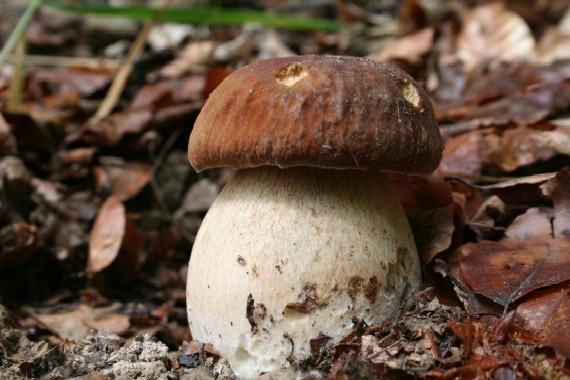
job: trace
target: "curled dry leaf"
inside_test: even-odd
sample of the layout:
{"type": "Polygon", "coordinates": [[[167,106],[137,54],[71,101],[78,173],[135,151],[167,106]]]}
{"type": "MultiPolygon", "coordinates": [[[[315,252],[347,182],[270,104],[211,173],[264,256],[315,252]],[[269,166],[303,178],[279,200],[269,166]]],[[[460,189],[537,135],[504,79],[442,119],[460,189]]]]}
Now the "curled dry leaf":
{"type": "Polygon", "coordinates": [[[150,165],[142,162],[133,162],[120,165],[110,165],[104,168],[94,168],[95,177],[97,180],[99,189],[109,187],[118,200],[122,202],[129,200],[138,194],[150,181],[150,165]]]}
{"type": "Polygon", "coordinates": [[[93,273],[101,271],[110,265],[118,256],[123,240],[126,228],[126,218],[124,205],[115,196],[111,196],[105,202],[100,209],[92,229],[89,241],[89,253],[87,265],[87,272],[93,273]]]}
{"type": "Polygon", "coordinates": [[[419,63],[432,49],[433,45],[434,29],[430,27],[431,28],[425,28],[399,39],[380,51],[369,55],[370,58],[380,61],[390,62],[396,60],[403,60],[412,63],[419,63]]]}
{"type": "Polygon", "coordinates": [[[544,173],[525,177],[523,177],[486,186],[473,186],[480,189],[488,191],[493,194],[498,196],[504,202],[508,204],[519,204],[534,205],[544,203],[544,196],[540,188],[541,185],[555,177],[556,173],[544,173]]]}
{"type": "Polygon", "coordinates": [[[554,200],[554,222],[553,220],[554,235],[558,236],[562,235],[570,237],[570,168],[564,168],[557,173],[555,177],[541,186],[544,194],[550,197],[554,200]]]}
{"type": "Polygon", "coordinates": [[[396,173],[388,173],[394,192],[399,199],[405,211],[408,215],[421,211],[449,206],[453,203],[451,186],[437,174],[430,176],[412,176],[396,173]]]}
{"type": "Polygon", "coordinates": [[[19,267],[27,262],[41,246],[36,226],[21,222],[3,227],[0,231],[0,270],[19,267]]]}
{"type": "Polygon", "coordinates": [[[160,75],[164,77],[178,78],[189,71],[190,69],[203,66],[206,64],[215,48],[215,45],[213,41],[194,41],[187,44],[182,50],[177,58],[160,70],[160,75]]]}
{"type": "Polygon", "coordinates": [[[482,173],[483,165],[483,145],[486,141],[486,136],[492,131],[486,130],[477,130],[471,132],[465,133],[446,141],[440,168],[445,174],[479,175],[482,173]]]}
{"type": "Polygon", "coordinates": [[[108,331],[114,334],[118,334],[123,333],[128,330],[131,324],[130,323],[129,316],[125,314],[113,313],[108,313],[99,311],[101,312],[92,313],[85,317],[83,321],[86,326],[92,329],[99,330],[103,330],[108,331]]]}
{"type": "Polygon", "coordinates": [[[35,314],[33,317],[46,327],[54,332],[61,338],[75,339],[76,340],[82,339],[89,334],[90,328],[83,321],[93,315],[94,309],[88,305],[80,304],[81,305],[72,306],[57,313],[49,314],[35,314]]]}
{"type": "Polygon", "coordinates": [[[541,344],[555,348],[557,352],[570,359],[570,320],[567,315],[570,315],[570,282],[566,282],[562,284],[533,292],[526,297],[516,310],[516,318],[522,327],[534,333],[541,344]]]}
{"type": "Polygon", "coordinates": [[[497,168],[505,172],[512,172],[520,168],[551,159],[558,155],[570,156],[570,130],[563,128],[557,128],[545,131],[526,127],[521,127],[507,130],[501,134],[496,133],[497,131],[492,129],[476,130],[447,140],[440,168],[446,173],[460,173],[464,175],[480,175],[486,169],[497,168]]]}
{"type": "Polygon", "coordinates": [[[506,206],[500,198],[496,196],[491,196],[484,201],[474,215],[469,219],[467,223],[469,226],[477,235],[481,239],[491,238],[492,236],[496,235],[497,219],[504,215],[506,206]]]}
{"type": "Polygon", "coordinates": [[[517,14],[506,9],[503,3],[492,3],[479,6],[467,12],[464,18],[464,24],[457,41],[457,55],[464,65],[470,71],[486,61],[497,60],[528,60],[534,58],[535,42],[530,29],[524,20],[517,14]]]}
{"type": "Polygon", "coordinates": [[[551,222],[552,216],[552,210],[549,208],[530,208],[522,215],[516,218],[509,226],[505,233],[506,236],[512,239],[518,240],[537,239],[548,239],[552,233],[552,226],[551,222]]]}
{"type": "Polygon", "coordinates": [[[127,134],[142,134],[152,119],[153,115],[152,110],[146,109],[127,110],[123,112],[116,113],[98,122],[88,122],[82,126],[81,131],[77,134],[71,134],[67,136],[66,141],[70,143],[78,140],[89,144],[101,146],[114,146],[120,142],[127,134]]]}
{"type": "Polygon", "coordinates": [[[463,103],[480,105],[503,97],[509,97],[544,81],[538,68],[528,64],[522,63],[508,64],[503,64],[487,72],[478,72],[472,73],[464,94],[463,103]]]}
{"type": "Polygon", "coordinates": [[[469,243],[460,248],[461,256],[460,266],[465,280],[470,289],[477,293],[487,297],[499,304],[505,306],[534,290],[570,280],[570,257],[567,253],[570,241],[562,236],[552,240],[536,239],[518,240],[507,238],[497,242],[491,241],[483,241],[478,244],[469,243]]]}
{"type": "Polygon", "coordinates": [[[527,128],[516,128],[505,132],[497,145],[494,146],[489,158],[497,166],[508,173],[521,167],[531,165],[540,161],[544,161],[552,158],[558,154],[570,156],[570,130],[560,128],[550,131],[544,131],[527,128]]]}

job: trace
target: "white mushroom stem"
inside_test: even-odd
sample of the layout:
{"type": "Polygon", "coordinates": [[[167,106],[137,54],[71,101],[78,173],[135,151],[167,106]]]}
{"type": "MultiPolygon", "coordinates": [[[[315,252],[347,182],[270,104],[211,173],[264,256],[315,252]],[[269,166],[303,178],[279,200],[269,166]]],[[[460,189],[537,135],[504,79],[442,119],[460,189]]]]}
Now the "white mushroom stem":
{"type": "Polygon", "coordinates": [[[392,192],[387,176],[381,172],[353,170],[329,170],[305,167],[282,169],[274,167],[238,170],[235,176],[225,187],[206,215],[193,247],[188,273],[187,303],[190,328],[194,339],[212,343],[229,362],[239,378],[257,378],[261,372],[270,372],[285,368],[296,370],[298,363],[310,355],[310,340],[326,335],[333,342],[351,330],[353,316],[371,324],[397,315],[403,297],[419,286],[421,278],[419,261],[411,232],[406,217],[398,200],[392,192]]]}

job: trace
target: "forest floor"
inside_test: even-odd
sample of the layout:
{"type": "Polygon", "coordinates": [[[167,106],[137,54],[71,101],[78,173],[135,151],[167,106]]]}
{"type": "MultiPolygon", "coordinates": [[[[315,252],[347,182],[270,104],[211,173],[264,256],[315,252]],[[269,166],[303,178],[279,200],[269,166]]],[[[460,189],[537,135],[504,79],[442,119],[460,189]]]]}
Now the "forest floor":
{"type": "MultiPolygon", "coordinates": [[[[302,365],[322,377],[332,379],[406,378],[465,379],[570,379],[570,7],[561,2],[500,2],[394,1],[243,1],[243,5],[262,12],[275,11],[312,19],[307,25],[289,20],[276,29],[258,24],[200,25],[146,22],[67,11],[41,6],[6,61],[0,63],[0,379],[235,379],[226,360],[207,342],[193,341],[187,322],[185,299],[187,265],[196,233],[207,210],[234,172],[226,168],[196,173],[188,162],[186,149],[192,125],[209,94],[231,72],[257,59],[303,54],[362,55],[394,64],[410,74],[430,95],[445,145],[441,165],[432,176],[389,175],[407,214],[422,262],[424,285],[420,292],[411,296],[397,320],[368,325],[356,319],[344,339],[311,342],[312,354],[302,365]]],[[[0,9],[0,40],[6,46],[25,10],[20,2],[9,2],[0,9]]]]}

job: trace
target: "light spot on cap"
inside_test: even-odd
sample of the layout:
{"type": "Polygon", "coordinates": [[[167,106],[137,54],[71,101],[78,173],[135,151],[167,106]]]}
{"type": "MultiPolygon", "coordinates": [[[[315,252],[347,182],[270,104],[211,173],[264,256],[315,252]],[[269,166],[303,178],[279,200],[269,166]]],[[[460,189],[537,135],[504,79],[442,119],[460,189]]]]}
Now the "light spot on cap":
{"type": "Polygon", "coordinates": [[[411,82],[407,81],[403,82],[400,82],[400,90],[404,98],[415,107],[418,107],[420,103],[420,96],[416,88],[411,82]]]}
{"type": "Polygon", "coordinates": [[[276,81],[280,84],[290,87],[294,85],[309,74],[299,62],[294,62],[279,69],[279,70],[275,75],[276,81]]]}

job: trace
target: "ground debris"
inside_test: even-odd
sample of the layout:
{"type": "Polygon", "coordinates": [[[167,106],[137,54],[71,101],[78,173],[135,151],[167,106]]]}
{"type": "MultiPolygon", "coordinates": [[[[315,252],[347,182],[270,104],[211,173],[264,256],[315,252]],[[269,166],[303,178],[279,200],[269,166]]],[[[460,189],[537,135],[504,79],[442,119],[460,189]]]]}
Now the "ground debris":
{"type": "Polygon", "coordinates": [[[333,351],[340,343],[333,345],[329,352],[329,380],[366,378],[401,379],[435,378],[490,379],[513,375],[517,378],[542,379],[564,379],[569,377],[563,361],[547,351],[537,352],[535,346],[523,343],[514,338],[499,342],[493,339],[494,328],[499,329],[500,321],[495,325],[484,318],[476,319],[468,316],[461,308],[442,305],[436,297],[430,300],[421,295],[412,310],[408,311],[395,324],[388,322],[381,325],[370,325],[361,333],[354,334],[349,341],[343,341],[343,350],[333,351]]]}
{"type": "Polygon", "coordinates": [[[35,342],[29,341],[24,331],[12,327],[6,310],[0,304],[0,380],[11,380],[35,378],[46,380],[55,380],[73,378],[104,379],[190,380],[235,379],[226,361],[210,356],[197,368],[188,368],[180,365],[177,359],[181,356],[181,352],[171,353],[165,344],[148,335],[137,335],[130,345],[125,345],[125,339],[101,329],[97,334],[76,340],[65,339],[60,345],[52,345],[45,341],[35,342]]]}

